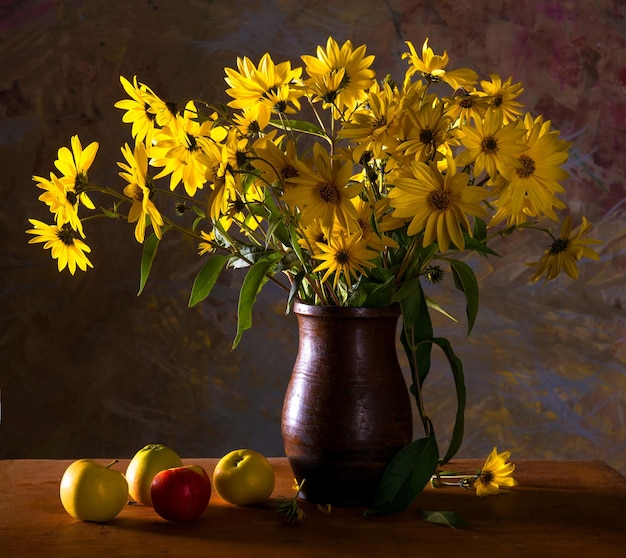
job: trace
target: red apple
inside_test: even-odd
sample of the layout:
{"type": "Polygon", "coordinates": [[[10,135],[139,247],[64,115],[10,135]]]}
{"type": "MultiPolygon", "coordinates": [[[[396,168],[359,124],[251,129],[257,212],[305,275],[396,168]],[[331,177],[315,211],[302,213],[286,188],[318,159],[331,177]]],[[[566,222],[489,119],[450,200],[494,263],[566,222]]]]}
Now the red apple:
{"type": "Polygon", "coordinates": [[[198,518],[207,508],[211,494],[211,484],[210,479],[205,470],[196,464],[166,469],[157,473],[151,484],[151,497],[154,510],[163,518],[173,522],[185,522],[198,518]]]}

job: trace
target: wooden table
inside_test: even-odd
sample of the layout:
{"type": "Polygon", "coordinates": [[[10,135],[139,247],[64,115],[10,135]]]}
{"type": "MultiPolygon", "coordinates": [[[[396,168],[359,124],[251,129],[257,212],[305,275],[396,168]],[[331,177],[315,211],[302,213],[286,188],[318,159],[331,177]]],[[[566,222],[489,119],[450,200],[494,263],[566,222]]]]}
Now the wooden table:
{"type": "MultiPolygon", "coordinates": [[[[321,513],[314,505],[301,503],[307,515],[300,525],[284,525],[271,507],[241,508],[224,503],[214,492],[208,509],[202,517],[190,524],[173,524],[162,519],[150,508],[130,504],[109,524],[98,524],[78,521],[67,515],[60,503],[58,492],[61,475],[71,461],[49,460],[0,460],[0,556],[58,557],[140,556],[289,558],[336,556],[344,557],[427,558],[438,556],[551,557],[626,557],[626,479],[617,472],[600,462],[517,461],[516,478],[521,482],[519,487],[495,497],[480,498],[459,488],[426,489],[407,511],[397,515],[365,519],[360,508],[333,508],[330,514],[321,513]],[[457,530],[421,521],[417,510],[456,510],[470,523],[468,527],[457,530]]],[[[292,473],[284,458],[272,458],[278,477],[274,495],[292,496],[292,473]]],[[[472,471],[481,465],[477,461],[459,461],[452,464],[456,470],[472,471]]],[[[217,459],[186,459],[185,463],[197,463],[212,473],[217,459]]],[[[122,461],[116,467],[124,471],[128,461],[122,461]]]]}

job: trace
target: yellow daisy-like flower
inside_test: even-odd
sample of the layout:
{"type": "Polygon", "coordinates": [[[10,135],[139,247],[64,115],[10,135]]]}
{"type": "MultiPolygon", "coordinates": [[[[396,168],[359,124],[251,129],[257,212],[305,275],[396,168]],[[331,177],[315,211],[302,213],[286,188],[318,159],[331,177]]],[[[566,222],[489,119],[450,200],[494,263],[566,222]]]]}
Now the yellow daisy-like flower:
{"type": "Polygon", "coordinates": [[[512,77],[509,77],[504,83],[497,74],[490,74],[491,81],[481,80],[480,84],[484,93],[483,94],[488,96],[490,105],[495,110],[502,113],[502,117],[503,125],[513,121],[522,114],[521,108],[524,106],[515,100],[524,90],[521,83],[512,84],[512,77]]]}
{"type": "Polygon", "coordinates": [[[325,227],[331,230],[336,220],[345,230],[356,230],[358,227],[356,210],[350,200],[356,196],[362,191],[363,185],[359,183],[350,184],[350,180],[353,174],[352,161],[331,160],[329,155],[319,143],[315,143],[313,148],[314,158],[314,168],[299,160],[295,162],[298,175],[291,178],[290,182],[294,183],[295,187],[288,189],[281,198],[290,206],[299,209],[301,213],[301,222],[304,227],[316,218],[325,227]]]}
{"type": "Polygon", "coordinates": [[[339,111],[345,108],[353,109],[357,103],[364,101],[367,95],[367,90],[372,86],[375,73],[370,67],[374,60],[374,55],[366,55],[366,44],[354,49],[349,39],[340,47],[333,38],[329,36],[325,48],[317,46],[317,56],[305,55],[300,56],[306,66],[306,72],[310,78],[304,81],[305,85],[315,92],[316,98],[321,100],[325,109],[333,106],[335,117],[339,111]]]}
{"type": "Polygon", "coordinates": [[[386,235],[381,234],[381,228],[385,228],[381,221],[386,221],[392,216],[388,215],[383,215],[388,208],[388,200],[384,198],[379,200],[373,207],[366,201],[360,197],[356,197],[351,200],[357,212],[358,217],[357,221],[361,229],[361,236],[365,239],[368,246],[376,250],[382,250],[386,247],[397,248],[398,244],[394,239],[386,235]],[[377,221],[378,232],[373,229],[371,224],[373,219],[377,221]]]}
{"type": "Polygon", "coordinates": [[[237,58],[238,71],[230,68],[225,68],[225,81],[230,86],[225,92],[234,99],[227,104],[236,109],[245,109],[258,105],[260,110],[263,114],[262,119],[269,118],[270,113],[288,113],[300,108],[299,99],[304,93],[296,86],[299,81],[302,71],[300,67],[292,69],[289,60],[275,65],[270,55],[266,53],[261,57],[257,68],[248,57],[237,58]]]}
{"type": "Polygon", "coordinates": [[[504,126],[502,112],[490,109],[482,121],[476,121],[473,126],[467,126],[463,127],[460,141],[466,150],[460,153],[457,159],[457,165],[463,166],[474,162],[474,175],[479,176],[485,170],[491,181],[495,180],[498,172],[509,180],[514,170],[523,166],[517,157],[527,149],[527,145],[522,142],[527,130],[516,121],[505,125],[504,126]]]}
{"type": "Polygon", "coordinates": [[[57,259],[59,272],[67,267],[73,276],[77,267],[86,272],[87,266],[94,267],[85,254],[92,250],[79,238],[79,233],[68,223],[58,226],[54,225],[52,226],[35,219],[28,219],[34,228],[26,231],[26,233],[36,235],[29,240],[29,244],[36,243],[45,243],[43,249],[51,249],[51,254],[54,259],[57,259]]]}
{"type": "Polygon", "coordinates": [[[382,91],[376,82],[370,90],[367,101],[367,108],[355,111],[351,116],[349,121],[345,122],[338,136],[347,138],[356,143],[353,153],[354,160],[358,163],[365,151],[371,151],[374,157],[378,159],[383,158],[385,152],[390,149],[394,150],[398,143],[397,138],[399,131],[401,117],[404,105],[404,98],[398,96],[397,92],[388,83],[384,83],[382,91]]]}
{"type": "Polygon", "coordinates": [[[571,217],[568,215],[563,222],[559,238],[555,239],[545,251],[543,256],[539,261],[526,264],[526,265],[538,267],[530,282],[537,282],[545,273],[545,282],[554,279],[564,270],[567,275],[573,279],[577,279],[578,275],[577,262],[584,257],[599,261],[599,255],[588,245],[601,244],[601,240],[585,238],[593,226],[586,218],[582,216],[582,224],[576,233],[572,236],[571,225],[571,217]]]}
{"type": "Polygon", "coordinates": [[[321,252],[312,256],[316,259],[322,260],[322,263],[315,268],[313,272],[326,271],[322,279],[324,283],[334,272],[333,288],[337,287],[340,278],[342,275],[349,286],[353,278],[357,278],[359,274],[367,275],[363,267],[375,267],[371,260],[378,256],[378,252],[368,249],[367,240],[358,233],[351,234],[341,231],[337,234],[332,236],[327,243],[316,243],[321,252]]]}
{"type": "Polygon", "coordinates": [[[82,223],[78,215],[78,205],[79,197],[68,182],[62,182],[54,173],[50,173],[50,179],[37,176],[33,176],[33,180],[36,182],[37,186],[46,191],[37,198],[48,205],[50,210],[54,215],[57,226],[61,226],[67,223],[84,237],[82,223]]]}
{"type": "Polygon", "coordinates": [[[181,180],[188,196],[193,197],[198,189],[202,189],[205,181],[205,167],[197,156],[203,152],[203,146],[202,141],[205,136],[212,138],[214,133],[219,138],[223,138],[226,132],[222,127],[213,127],[213,123],[210,119],[201,124],[197,121],[198,113],[194,101],[189,101],[182,114],[177,116],[175,125],[166,126],[155,134],[155,144],[150,150],[151,159],[150,163],[154,166],[164,168],[153,178],[158,179],[170,174],[170,188],[173,192],[181,180]]]}
{"type": "Polygon", "coordinates": [[[262,181],[269,185],[278,184],[284,190],[291,185],[291,180],[298,175],[298,170],[296,166],[297,157],[296,145],[294,141],[288,140],[284,151],[272,142],[268,142],[262,147],[254,148],[256,155],[251,161],[252,166],[260,172],[260,177],[262,181]]]}
{"type": "Polygon", "coordinates": [[[408,131],[405,139],[398,147],[398,151],[405,156],[412,156],[415,160],[426,161],[433,158],[434,153],[438,147],[445,143],[448,138],[448,131],[452,120],[444,114],[444,105],[438,102],[433,104],[424,104],[416,111],[409,111],[408,116],[408,131]]]}
{"type": "Polygon", "coordinates": [[[250,138],[259,137],[269,124],[270,118],[270,113],[262,108],[261,104],[257,104],[253,106],[244,108],[241,113],[235,114],[233,117],[233,122],[238,129],[242,136],[250,138]]]}
{"type": "Polygon", "coordinates": [[[148,160],[145,145],[137,142],[133,153],[127,143],[120,149],[127,163],[118,162],[118,166],[124,171],[118,174],[129,184],[124,188],[124,194],[133,201],[128,216],[128,223],[138,222],[135,228],[135,237],[138,242],[143,243],[148,219],[149,218],[157,238],[162,238],[161,228],[164,224],[163,218],[154,204],[150,199],[153,191],[152,179],[148,174],[148,160]]]}
{"type": "Polygon", "coordinates": [[[463,230],[471,235],[472,228],[467,215],[480,216],[487,213],[481,203],[489,194],[484,188],[468,185],[468,175],[462,172],[457,173],[452,161],[445,175],[441,174],[434,164],[426,164],[422,162],[414,162],[405,174],[394,179],[394,188],[389,191],[390,204],[394,208],[393,217],[411,219],[407,231],[410,236],[423,232],[423,247],[437,241],[440,252],[445,252],[452,241],[458,250],[463,250],[465,246],[463,230]]]}
{"type": "MultiPolygon", "coordinates": [[[[157,121],[157,104],[161,109],[165,107],[170,116],[173,117],[172,110],[164,103],[145,85],[137,83],[137,77],[134,75],[132,84],[124,77],[120,75],[120,81],[124,89],[131,99],[122,99],[114,104],[115,107],[126,111],[122,117],[123,122],[132,124],[131,133],[132,137],[138,142],[144,142],[148,145],[152,144],[155,128],[157,121]]],[[[169,122],[162,122],[165,125],[169,122]]]]}
{"type": "Polygon", "coordinates": [[[80,202],[89,209],[96,209],[93,203],[84,191],[89,184],[87,172],[94,160],[98,150],[99,146],[98,142],[92,142],[84,150],[77,134],[71,137],[71,150],[66,147],[61,147],[58,151],[58,158],[54,163],[57,169],[62,173],[61,180],[67,186],[68,190],[72,190],[76,196],[76,203],[80,202]]]}
{"type": "Polygon", "coordinates": [[[419,56],[413,45],[410,41],[405,41],[410,51],[402,54],[402,59],[408,58],[410,66],[407,72],[408,78],[416,72],[429,82],[444,82],[450,85],[453,89],[466,88],[473,86],[478,80],[478,74],[474,71],[468,68],[464,68],[453,70],[445,70],[450,60],[446,51],[442,55],[435,55],[433,50],[428,45],[428,38],[426,38],[422,46],[422,57],[419,56]]]}
{"type": "Polygon", "coordinates": [[[468,92],[464,91],[459,94],[455,94],[452,98],[445,98],[445,114],[453,120],[453,127],[461,127],[472,122],[482,121],[490,105],[489,99],[479,92],[473,91],[468,92]]]}
{"type": "Polygon", "coordinates": [[[557,132],[549,132],[542,118],[533,119],[528,114],[525,121],[528,131],[524,140],[528,148],[517,156],[520,166],[511,173],[509,182],[502,190],[495,204],[499,208],[503,208],[505,214],[509,216],[509,221],[520,223],[526,214],[535,217],[547,216],[556,222],[557,218],[553,208],[562,206],[554,195],[565,191],[560,182],[568,177],[568,173],[561,167],[567,160],[569,143],[559,139],[557,132]]]}
{"type": "Polygon", "coordinates": [[[507,462],[511,454],[510,450],[498,454],[496,446],[492,451],[487,458],[483,466],[474,482],[477,496],[481,497],[491,495],[497,495],[500,491],[500,487],[513,487],[520,484],[511,476],[515,469],[515,465],[507,462]]]}

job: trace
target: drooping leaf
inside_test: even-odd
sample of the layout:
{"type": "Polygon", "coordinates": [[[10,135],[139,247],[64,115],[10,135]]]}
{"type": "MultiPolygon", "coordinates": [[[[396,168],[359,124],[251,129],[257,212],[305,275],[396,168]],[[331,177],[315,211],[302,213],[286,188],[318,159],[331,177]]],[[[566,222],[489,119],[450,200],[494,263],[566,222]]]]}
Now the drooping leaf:
{"type": "Polygon", "coordinates": [[[462,528],[468,525],[467,521],[461,516],[455,512],[451,511],[433,511],[419,510],[419,514],[422,519],[427,522],[438,524],[454,528],[462,528]]]}
{"type": "MultiPolygon", "coordinates": [[[[425,296],[418,277],[408,283],[403,284],[405,291],[400,293],[401,288],[397,294],[402,294],[402,298],[398,299],[401,305],[403,325],[401,335],[401,341],[409,362],[413,379],[418,381],[422,385],[430,370],[431,343],[422,343],[426,340],[430,341],[433,336],[432,324],[425,296]]],[[[399,297],[394,296],[394,300],[399,297]]]]}
{"type": "Polygon", "coordinates": [[[463,440],[464,432],[464,420],[466,400],[466,392],[462,362],[455,354],[448,340],[443,338],[434,338],[433,342],[441,348],[445,355],[448,361],[453,374],[457,398],[457,409],[453,431],[448,450],[440,463],[444,464],[451,460],[459,449],[463,440]]]}
{"type": "Polygon", "coordinates": [[[140,283],[139,290],[137,294],[139,296],[142,292],[149,276],[154,258],[155,257],[160,240],[153,232],[144,243],[141,262],[140,277],[140,283]]]}
{"type": "Polygon", "coordinates": [[[233,344],[233,349],[236,347],[241,339],[243,332],[252,326],[252,311],[257,295],[263,286],[269,279],[267,275],[281,257],[279,253],[273,253],[262,259],[258,260],[255,264],[250,267],[243,281],[239,296],[238,309],[237,331],[233,344]]]}
{"type": "Polygon", "coordinates": [[[478,283],[474,273],[470,266],[463,262],[455,259],[449,259],[452,271],[455,285],[457,289],[464,293],[466,300],[466,311],[468,322],[467,336],[471,333],[478,312],[479,304],[479,294],[478,283]]]}
{"type": "Polygon", "coordinates": [[[188,304],[190,308],[208,297],[221,273],[228,259],[225,255],[215,255],[210,257],[201,269],[194,281],[188,304]]]}
{"type": "Polygon", "coordinates": [[[400,450],[387,466],[380,481],[374,498],[369,509],[365,514],[387,514],[401,512],[407,508],[424,488],[436,470],[438,458],[438,447],[433,433],[429,437],[415,440],[400,450]]]}

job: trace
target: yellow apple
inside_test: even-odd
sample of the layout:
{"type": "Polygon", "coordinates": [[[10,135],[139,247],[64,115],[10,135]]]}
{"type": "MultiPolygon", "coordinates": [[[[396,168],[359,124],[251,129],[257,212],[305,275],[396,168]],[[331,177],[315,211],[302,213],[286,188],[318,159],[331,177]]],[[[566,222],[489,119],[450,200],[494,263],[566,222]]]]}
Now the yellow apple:
{"type": "Polygon", "coordinates": [[[175,451],[168,447],[161,444],[149,444],[137,452],[131,460],[126,471],[126,478],[128,482],[130,496],[134,501],[147,506],[152,506],[151,493],[151,484],[156,474],[163,470],[175,467],[181,467],[183,464],[181,459],[175,451]]]}
{"type": "Polygon", "coordinates": [[[64,472],[60,485],[60,496],[63,507],[74,518],[86,521],[101,522],[106,522],[111,520],[120,513],[128,501],[128,485],[124,476],[121,472],[110,468],[117,460],[106,466],[91,459],[82,459],[72,463],[64,472]]]}
{"type": "Polygon", "coordinates": [[[232,451],[221,458],[214,471],[213,478],[213,486],[221,498],[232,504],[243,506],[262,503],[268,499],[273,491],[275,483],[275,472],[269,461],[261,454],[255,451],[247,449],[240,449],[232,451]]]}

